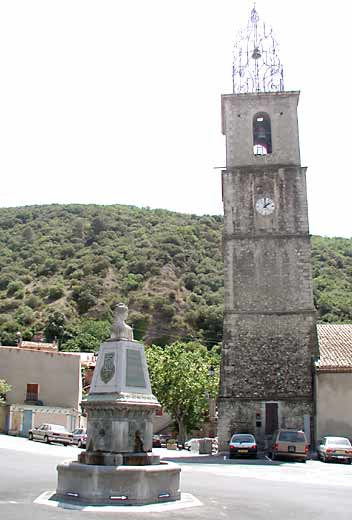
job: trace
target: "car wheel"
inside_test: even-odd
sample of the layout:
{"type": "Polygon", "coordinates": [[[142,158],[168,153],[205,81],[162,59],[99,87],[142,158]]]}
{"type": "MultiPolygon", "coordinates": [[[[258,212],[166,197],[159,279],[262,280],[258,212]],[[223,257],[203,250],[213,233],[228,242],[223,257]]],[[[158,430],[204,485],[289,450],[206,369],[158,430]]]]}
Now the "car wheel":
{"type": "Polygon", "coordinates": [[[67,447],[68,445],[68,443],[63,443],[63,446],[67,447]]]}
{"type": "Polygon", "coordinates": [[[328,461],[325,455],[322,454],[321,457],[322,462],[327,463],[328,461]]]}
{"type": "Polygon", "coordinates": [[[28,435],[28,439],[31,441],[33,441],[33,434],[30,432],[28,435]]]}
{"type": "Polygon", "coordinates": [[[50,442],[48,436],[45,436],[44,438],[44,442],[48,444],[50,444],[50,442]]]}
{"type": "Polygon", "coordinates": [[[82,443],[81,439],[80,441],[79,439],[77,446],[79,448],[83,448],[82,443]]]}

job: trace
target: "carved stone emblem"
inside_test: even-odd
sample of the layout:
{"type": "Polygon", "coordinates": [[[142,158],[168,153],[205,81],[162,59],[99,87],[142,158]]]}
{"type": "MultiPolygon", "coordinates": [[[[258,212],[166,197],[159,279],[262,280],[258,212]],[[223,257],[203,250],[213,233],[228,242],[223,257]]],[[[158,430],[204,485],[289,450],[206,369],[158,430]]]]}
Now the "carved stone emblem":
{"type": "Polygon", "coordinates": [[[102,381],[106,384],[111,380],[115,373],[114,354],[115,353],[106,353],[105,352],[104,357],[103,365],[100,372],[100,377],[102,381]]]}

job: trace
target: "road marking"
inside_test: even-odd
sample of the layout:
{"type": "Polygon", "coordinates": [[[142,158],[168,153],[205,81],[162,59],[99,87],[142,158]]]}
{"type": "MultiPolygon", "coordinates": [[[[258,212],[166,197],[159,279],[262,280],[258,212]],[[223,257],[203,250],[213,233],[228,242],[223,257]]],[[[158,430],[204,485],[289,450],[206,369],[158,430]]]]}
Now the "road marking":
{"type": "Polygon", "coordinates": [[[202,502],[192,495],[188,493],[181,493],[181,499],[178,501],[167,502],[155,504],[150,504],[142,506],[132,506],[110,505],[88,506],[89,505],[70,503],[51,499],[56,492],[48,491],[43,493],[36,499],[32,502],[39,504],[63,509],[76,510],[87,512],[98,512],[109,513],[113,512],[115,513],[138,512],[142,513],[149,512],[162,512],[164,513],[168,511],[193,507],[202,506],[202,502]]]}
{"type": "Polygon", "coordinates": [[[269,462],[273,462],[271,458],[266,455],[265,456],[266,460],[271,461],[269,462]]]}

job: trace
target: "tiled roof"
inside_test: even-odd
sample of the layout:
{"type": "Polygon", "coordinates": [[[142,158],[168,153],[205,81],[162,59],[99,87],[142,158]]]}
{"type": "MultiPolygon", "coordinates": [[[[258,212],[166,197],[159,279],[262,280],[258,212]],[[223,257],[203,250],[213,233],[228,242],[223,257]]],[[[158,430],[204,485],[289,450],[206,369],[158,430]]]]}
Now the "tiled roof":
{"type": "Polygon", "coordinates": [[[352,325],[346,324],[339,325],[337,324],[318,324],[317,327],[318,337],[320,352],[320,358],[319,371],[352,371],[352,325]]]}

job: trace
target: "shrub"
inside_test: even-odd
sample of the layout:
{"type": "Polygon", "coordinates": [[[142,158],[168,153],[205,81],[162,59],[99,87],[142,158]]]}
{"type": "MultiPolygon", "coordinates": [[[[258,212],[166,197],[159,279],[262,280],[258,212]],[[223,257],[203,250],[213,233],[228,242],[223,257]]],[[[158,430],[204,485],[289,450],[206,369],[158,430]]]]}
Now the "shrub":
{"type": "Polygon", "coordinates": [[[0,276],[0,290],[4,290],[8,287],[9,283],[13,281],[14,280],[14,276],[9,274],[4,274],[0,276]]]}
{"type": "Polygon", "coordinates": [[[48,288],[47,294],[50,301],[54,301],[60,298],[64,295],[64,291],[63,287],[59,285],[55,285],[48,288]]]}
{"type": "Polygon", "coordinates": [[[34,309],[38,308],[41,304],[41,299],[37,296],[33,294],[29,296],[26,298],[24,304],[34,309]]]}
{"type": "Polygon", "coordinates": [[[13,280],[15,281],[10,282],[7,287],[7,296],[14,296],[17,291],[22,290],[24,289],[24,285],[22,281],[18,280],[13,280]]]}

